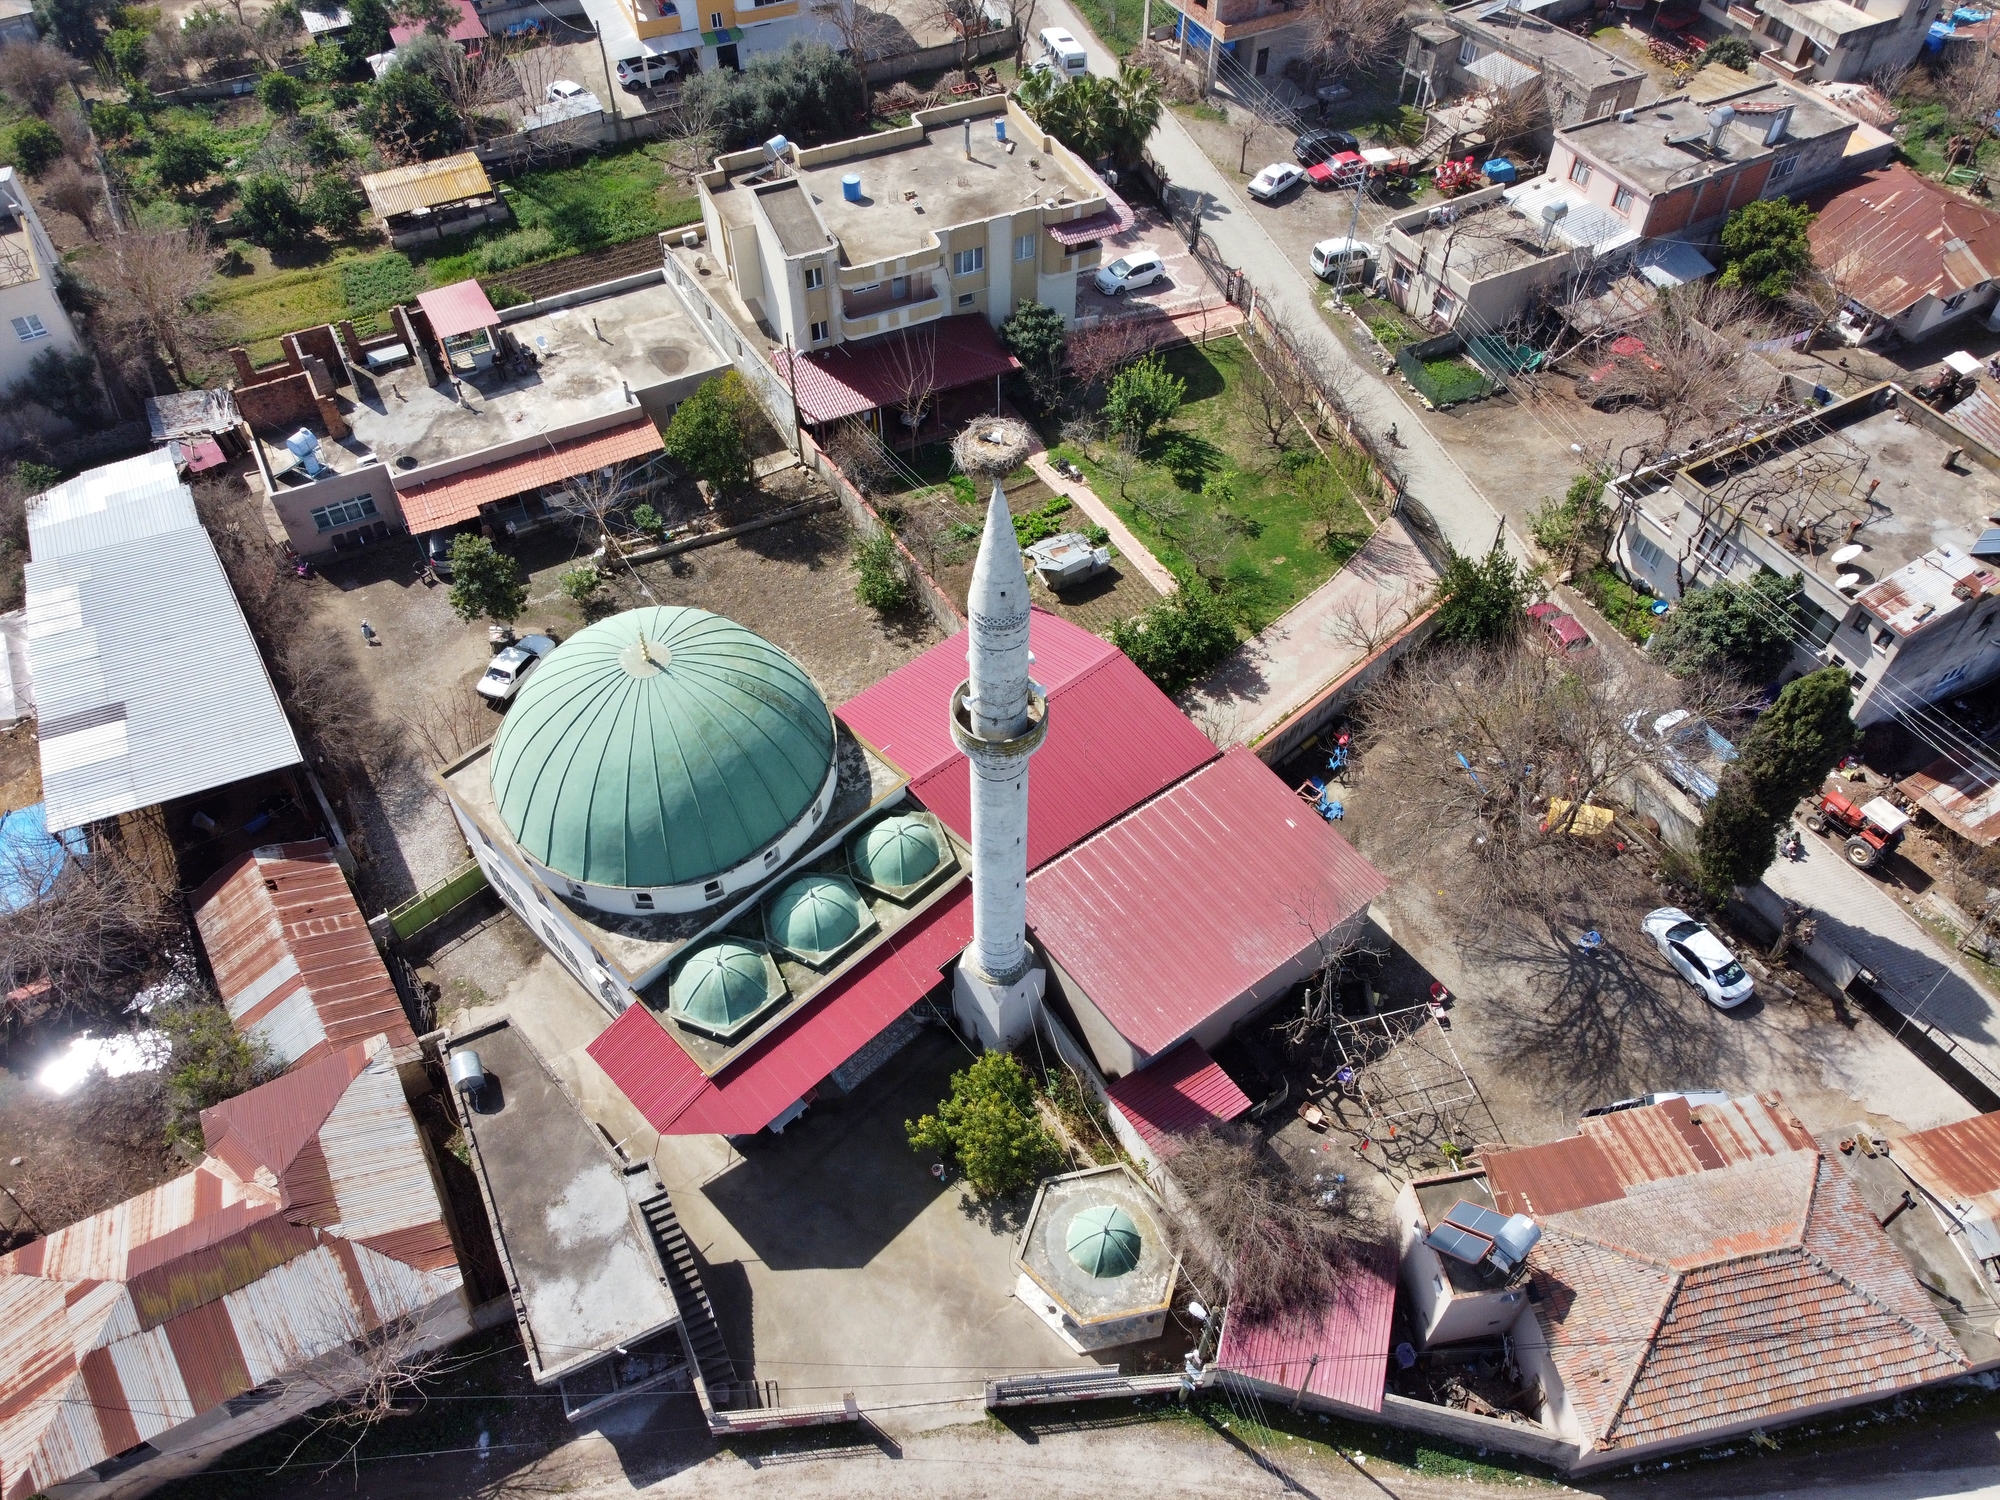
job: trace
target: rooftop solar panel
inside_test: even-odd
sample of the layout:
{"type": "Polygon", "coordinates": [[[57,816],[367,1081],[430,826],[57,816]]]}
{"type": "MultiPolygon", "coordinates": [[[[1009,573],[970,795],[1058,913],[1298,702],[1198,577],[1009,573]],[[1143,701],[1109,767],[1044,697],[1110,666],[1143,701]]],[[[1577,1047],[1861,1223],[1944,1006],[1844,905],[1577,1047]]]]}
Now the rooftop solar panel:
{"type": "Polygon", "coordinates": [[[1508,1216],[1493,1209],[1461,1199],[1445,1216],[1443,1222],[1492,1239],[1497,1239],[1500,1231],[1508,1221],[1508,1216]]]}
{"type": "Polygon", "coordinates": [[[1447,1222],[1439,1225],[1426,1236],[1425,1244],[1441,1253],[1474,1265],[1479,1264],[1493,1250],[1493,1241],[1487,1236],[1473,1232],[1447,1222]]]}

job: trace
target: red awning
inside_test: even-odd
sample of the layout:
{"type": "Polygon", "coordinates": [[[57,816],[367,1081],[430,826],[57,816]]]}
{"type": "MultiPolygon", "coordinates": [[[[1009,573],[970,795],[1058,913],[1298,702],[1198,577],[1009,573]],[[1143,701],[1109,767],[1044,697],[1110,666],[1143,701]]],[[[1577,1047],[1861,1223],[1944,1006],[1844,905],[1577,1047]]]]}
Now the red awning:
{"type": "Polygon", "coordinates": [[[650,417],[641,412],[623,424],[581,437],[561,440],[513,458],[500,460],[398,492],[408,530],[416,535],[472,518],[481,506],[622,461],[645,457],[663,451],[663,439],[650,417]]]}
{"type": "MultiPolygon", "coordinates": [[[[934,394],[949,391],[1019,369],[1019,362],[1004,350],[985,316],[975,313],[950,317],[884,336],[798,356],[796,363],[797,398],[803,420],[818,425],[902,402],[911,376],[919,371],[934,394]]],[[[781,381],[791,381],[794,361],[789,350],[775,350],[771,359],[781,381]]]]}
{"type": "Polygon", "coordinates": [[[714,1078],[707,1078],[644,1005],[631,1006],[586,1051],[656,1130],[669,1135],[754,1134],[799,1100],[940,983],[943,967],[963,949],[972,931],[971,891],[968,881],[888,936],[861,965],[827,987],[753,1049],[714,1078]]]}
{"type": "Polygon", "coordinates": [[[1058,244],[1069,247],[1126,232],[1134,226],[1137,218],[1130,207],[1100,179],[1097,184],[1107,203],[1106,209],[1087,217],[1049,226],[1049,234],[1058,244]]]}
{"type": "Polygon", "coordinates": [[[428,318],[434,335],[441,339],[500,325],[500,319],[477,280],[468,279],[439,289],[421,293],[417,299],[418,305],[428,318]]]}
{"type": "Polygon", "coordinates": [[[1198,1043],[1188,1040],[1141,1069],[1110,1084],[1107,1091],[1119,1111],[1150,1146],[1171,1149],[1171,1137],[1193,1135],[1205,1127],[1232,1120],[1249,1109],[1252,1102],[1198,1043]]]}

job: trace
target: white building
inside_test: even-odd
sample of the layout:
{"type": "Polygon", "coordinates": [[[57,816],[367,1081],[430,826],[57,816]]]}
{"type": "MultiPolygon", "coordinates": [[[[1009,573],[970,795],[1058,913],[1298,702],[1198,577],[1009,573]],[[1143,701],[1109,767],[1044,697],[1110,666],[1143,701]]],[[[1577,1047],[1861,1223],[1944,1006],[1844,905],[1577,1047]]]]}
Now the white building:
{"type": "Polygon", "coordinates": [[[32,205],[24,184],[12,166],[0,167],[0,392],[5,392],[26,377],[35,358],[50,348],[72,354],[81,348],[78,336],[56,293],[55,268],[60,260],[32,205]]]}

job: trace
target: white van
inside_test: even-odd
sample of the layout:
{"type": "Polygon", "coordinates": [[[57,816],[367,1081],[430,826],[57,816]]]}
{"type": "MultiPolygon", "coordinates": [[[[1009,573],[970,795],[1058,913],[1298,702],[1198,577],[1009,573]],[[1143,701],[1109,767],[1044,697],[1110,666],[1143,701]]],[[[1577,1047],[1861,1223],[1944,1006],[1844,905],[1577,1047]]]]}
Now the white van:
{"type": "Polygon", "coordinates": [[[1070,32],[1061,28],[1045,28],[1038,33],[1042,51],[1042,60],[1052,69],[1067,78],[1079,78],[1087,72],[1087,56],[1083,48],[1070,32]]]}

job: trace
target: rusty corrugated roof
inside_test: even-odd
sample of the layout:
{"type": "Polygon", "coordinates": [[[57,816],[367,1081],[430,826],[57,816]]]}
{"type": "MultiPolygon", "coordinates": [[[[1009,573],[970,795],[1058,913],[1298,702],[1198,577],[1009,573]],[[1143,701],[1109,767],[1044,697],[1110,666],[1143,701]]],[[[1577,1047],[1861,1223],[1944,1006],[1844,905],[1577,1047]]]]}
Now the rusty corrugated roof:
{"type": "Polygon", "coordinates": [[[1962,1203],[1983,1209],[1991,1220],[2000,1225],[2000,1113],[1990,1113],[1895,1139],[1891,1154],[1901,1170],[1921,1184],[1927,1193],[1945,1203],[1962,1203]]]}
{"type": "Polygon", "coordinates": [[[0,1500],[24,1500],[373,1331],[386,1320],[426,1313],[463,1296],[435,1185],[395,1068],[385,1052],[353,1047],[330,1054],[203,1114],[211,1153],[195,1171],[0,1258],[0,1370],[12,1372],[0,1394],[0,1500]],[[318,1185],[305,1199],[293,1190],[302,1179],[318,1185]]]}
{"type": "Polygon", "coordinates": [[[1883,318],[1895,318],[1928,295],[1945,298],[1991,280],[2000,264],[2000,214],[1969,201],[1897,163],[1871,172],[1813,201],[1818,213],[1808,232],[1815,260],[1837,278],[1844,295],[1883,318]]]}
{"type": "Polygon", "coordinates": [[[324,839],[306,843],[265,846],[230,864],[194,894],[194,916],[222,998],[238,1030],[261,1035],[288,1067],[381,1034],[395,1047],[416,1041],[397,991],[343,873],[324,839]]]}
{"type": "Polygon", "coordinates": [[[489,194],[494,190],[483,166],[474,152],[466,152],[434,161],[364,175],[359,179],[372,211],[381,219],[468,200],[489,194]]]}

